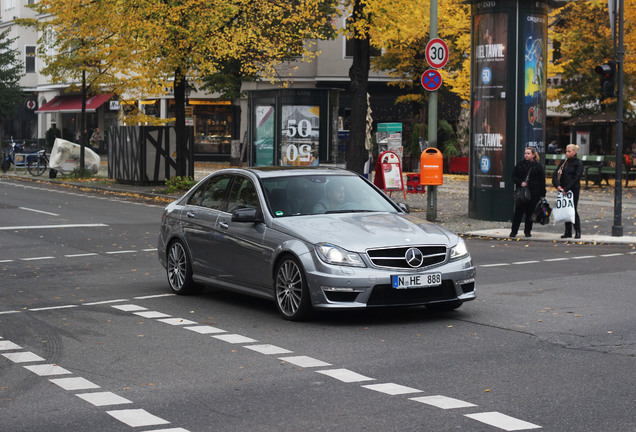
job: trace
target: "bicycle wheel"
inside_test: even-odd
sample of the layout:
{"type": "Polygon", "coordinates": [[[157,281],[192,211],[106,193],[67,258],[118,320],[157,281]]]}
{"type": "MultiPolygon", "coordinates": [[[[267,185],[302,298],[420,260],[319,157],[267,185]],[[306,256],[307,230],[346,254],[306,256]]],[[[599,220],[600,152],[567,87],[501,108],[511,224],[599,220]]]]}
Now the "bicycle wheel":
{"type": "Polygon", "coordinates": [[[30,162],[27,167],[30,174],[34,176],[39,176],[43,174],[46,170],[47,168],[47,164],[45,160],[40,157],[36,160],[30,162]]]}

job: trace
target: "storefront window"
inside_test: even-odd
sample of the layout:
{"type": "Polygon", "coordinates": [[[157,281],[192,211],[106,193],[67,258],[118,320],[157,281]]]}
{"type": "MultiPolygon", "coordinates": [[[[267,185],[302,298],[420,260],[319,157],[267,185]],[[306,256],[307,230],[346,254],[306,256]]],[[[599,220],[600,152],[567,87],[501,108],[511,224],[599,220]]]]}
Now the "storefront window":
{"type": "MultiPolygon", "coordinates": [[[[192,115],[195,134],[194,150],[195,154],[210,154],[225,155],[229,156],[231,152],[231,147],[233,119],[233,106],[228,102],[221,102],[209,100],[191,100],[189,102],[189,108],[192,108],[192,115]]],[[[174,102],[171,101],[169,109],[169,116],[174,117],[174,102]]]]}

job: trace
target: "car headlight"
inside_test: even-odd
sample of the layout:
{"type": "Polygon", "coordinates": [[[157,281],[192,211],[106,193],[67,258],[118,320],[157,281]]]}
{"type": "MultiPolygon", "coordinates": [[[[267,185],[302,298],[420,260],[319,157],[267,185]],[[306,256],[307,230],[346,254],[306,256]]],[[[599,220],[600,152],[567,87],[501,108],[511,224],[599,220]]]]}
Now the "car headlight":
{"type": "Polygon", "coordinates": [[[329,264],[362,267],[366,267],[359,254],[348,251],[340,247],[326,243],[320,243],[315,246],[318,256],[325,262],[329,264]]]}
{"type": "Polygon", "coordinates": [[[451,249],[450,259],[454,259],[459,258],[468,255],[468,251],[465,242],[462,238],[459,238],[458,241],[457,245],[451,249]]]}

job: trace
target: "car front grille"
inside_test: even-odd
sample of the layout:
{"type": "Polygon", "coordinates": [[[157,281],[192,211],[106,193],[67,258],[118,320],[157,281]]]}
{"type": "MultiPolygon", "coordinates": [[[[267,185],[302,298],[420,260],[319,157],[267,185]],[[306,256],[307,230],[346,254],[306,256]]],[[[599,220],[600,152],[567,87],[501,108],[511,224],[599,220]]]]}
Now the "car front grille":
{"type": "Polygon", "coordinates": [[[415,246],[423,255],[423,263],[417,267],[410,266],[406,259],[406,253],[412,247],[408,247],[404,247],[380,249],[373,249],[367,250],[367,254],[372,263],[377,267],[388,268],[396,268],[405,269],[414,268],[422,268],[442,263],[446,260],[446,246],[415,246]]]}
{"type": "Polygon", "coordinates": [[[368,307],[377,306],[396,306],[424,304],[430,302],[456,299],[457,295],[453,280],[443,280],[440,286],[433,287],[402,289],[394,289],[391,285],[387,284],[378,285],[374,286],[373,291],[367,303],[368,307]]]}

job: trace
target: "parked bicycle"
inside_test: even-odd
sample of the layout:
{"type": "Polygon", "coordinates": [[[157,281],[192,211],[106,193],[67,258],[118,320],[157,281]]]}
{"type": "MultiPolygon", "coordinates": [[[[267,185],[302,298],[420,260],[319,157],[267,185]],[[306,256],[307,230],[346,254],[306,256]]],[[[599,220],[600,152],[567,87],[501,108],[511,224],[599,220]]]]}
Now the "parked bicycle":
{"type": "Polygon", "coordinates": [[[44,149],[37,152],[37,158],[33,159],[31,155],[26,157],[31,159],[28,163],[27,168],[30,174],[34,176],[40,176],[45,172],[49,165],[49,160],[44,149]]]}

